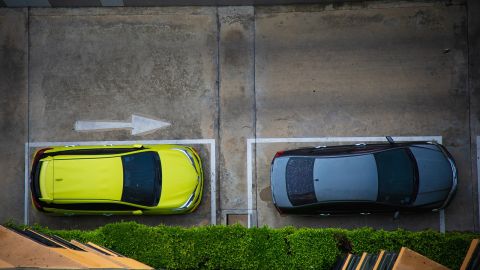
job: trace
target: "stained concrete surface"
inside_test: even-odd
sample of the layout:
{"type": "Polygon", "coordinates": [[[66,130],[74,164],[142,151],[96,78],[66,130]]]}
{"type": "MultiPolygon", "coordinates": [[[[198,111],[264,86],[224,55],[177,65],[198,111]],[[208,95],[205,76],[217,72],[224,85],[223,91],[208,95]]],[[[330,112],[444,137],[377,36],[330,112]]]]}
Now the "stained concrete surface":
{"type": "Polygon", "coordinates": [[[113,9],[33,9],[30,15],[30,141],[120,140],[130,138],[129,131],[114,131],[102,133],[78,133],[72,129],[76,120],[128,120],[133,112],[165,119],[173,125],[157,133],[141,137],[147,139],[214,138],[216,110],[212,104],[216,104],[216,16],[213,9],[207,8],[186,9],[182,8],[156,9],[143,9],[126,8],[121,10],[113,9]]]}
{"type": "MultiPolygon", "coordinates": [[[[476,220],[476,177],[470,174],[476,164],[470,147],[476,147],[469,137],[478,134],[477,98],[470,96],[466,82],[475,83],[475,74],[468,76],[467,59],[476,57],[467,43],[467,7],[461,4],[448,6],[429,2],[370,2],[366,4],[260,7],[210,7],[47,9],[31,9],[29,15],[13,9],[0,9],[1,13],[22,18],[24,24],[6,25],[0,15],[0,37],[6,34],[20,36],[29,28],[29,39],[14,39],[16,48],[30,48],[27,59],[9,55],[1,59],[1,74],[9,74],[10,61],[25,71],[22,76],[7,75],[8,88],[2,84],[2,104],[17,103],[0,116],[4,126],[16,127],[15,132],[0,131],[1,146],[18,145],[0,165],[5,174],[6,188],[0,191],[1,209],[0,222],[12,217],[18,221],[23,216],[23,141],[62,141],[176,139],[216,139],[217,150],[200,147],[206,172],[209,167],[209,155],[213,152],[217,158],[218,223],[227,223],[226,214],[243,215],[247,209],[246,139],[270,137],[374,136],[393,135],[401,136],[442,135],[444,143],[456,159],[460,174],[460,185],[456,197],[446,212],[446,230],[474,230],[476,220]],[[167,120],[172,126],[144,136],[131,136],[128,130],[77,133],[73,128],[75,120],[128,120],[132,112],[167,120]],[[14,84],[25,92],[12,92],[9,87],[14,84]],[[6,117],[13,110],[16,118],[6,117]],[[31,136],[26,135],[27,121],[31,136]]],[[[369,226],[388,229],[400,227],[410,229],[439,228],[438,214],[403,216],[397,221],[390,216],[371,216],[328,218],[280,216],[273,207],[268,183],[271,158],[277,150],[305,146],[301,144],[280,143],[254,146],[254,204],[259,225],[281,226],[348,227],[369,226]]],[[[91,228],[111,221],[134,220],[149,224],[164,224],[189,226],[209,223],[210,207],[209,188],[207,184],[203,202],[197,213],[185,216],[153,217],[47,217],[32,211],[29,220],[57,228],[91,228]]],[[[0,39],[0,44],[8,44],[10,39],[0,39]]]]}
{"type": "MultiPolygon", "coordinates": [[[[444,143],[459,163],[459,184],[457,195],[446,212],[446,226],[459,230],[473,230],[474,223],[470,160],[467,77],[466,12],[464,6],[432,6],[394,8],[390,7],[352,10],[332,10],[314,9],[299,12],[294,9],[270,7],[256,9],[256,85],[257,137],[306,137],[410,135],[441,135],[444,143]]],[[[259,225],[267,224],[273,226],[293,225],[302,226],[309,221],[293,217],[280,217],[272,208],[271,199],[259,199],[257,194],[257,209],[259,225]]],[[[347,219],[317,219],[308,225],[325,226],[365,226],[386,227],[390,220],[374,216],[347,219]]],[[[275,151],[262,147],[257,150],[257,192],[269,187],[269,162],[275,151]]],[[[408,215],[407,221],[400,226],[408,229],[439,228],[438,214],[408,215]]]]}
{"type": "MultiPolygon", "coordinates": [[[[219,101],[220,114],[219,129],[219,146],[222,150],[219,155],[219,177],[220,195],[220,207],[222,211],[247,209],[246,187],[244,179],[246,179],[246,158],[245,143],[247,139],[254,136],[254,117],[255,113],[254,102],[254,49],[253,43],[254,11],[253,7],[224,7],[219,9],[220,34],[219,38],[220,42],[219,72],[220,76],[219,101]]],[[[226,219],[219,222],[225,224],[226,219]]]]}
{"type": "Polygon", "coordinates": [[[28,55],[27,46],[27,18],[26,9],[18,9],[12,10],[0,9],[0,133],[0,170],[1,174],[0,179],[1,184],[0,193],[0,221],[3,222],[10,220],[17,222],[22,222],[23,210],[23,180],[24,172],[23,168],[24,160],[24,155],[22,152],[25,143],[28,139],[27,134],[27,78],[28,74],[27,67],[27,59],[28,55]]]}
{"type": "MultiPolygon", "coordinates": [[[[478,149],[478,145],[476,145],[477,137],[480,133],[480,15],[480,1],[470,0],[468,2],[468,28],[469,64],[468,69],[469,73],[468,78],[468,85],[470,97],[470,132],[471,154],[470,159],[472,163],[472,194],[480,204],[479,191],[478,182],[474,180],[478,178],[478,174],[477,159],[478,153],[474,150],[478,149]]],[[[474,204],[474,211],[473,216],[477,216],[476,223],[476,229],[480,230],[479,218],[480,220],[480,214],[479,204],[474,204]]]]}
{"type": "MultiPolygon", "coordinates": [[[[213,138],[216,122],[216,89],[216,56],[216,15],[212,8],[202,8],[133,9],[84,9],[68,10],[40,9],[31,11],[30,22],[30,141],[75,141],[153,139],[190,139],[213,138]],[[172,125],[158,132],[142,136],[131,136],[129,130],[119,130],[96,133],[77,132],[72,129],[76,120],[127,120],[133,112],[168,120],[172,125]]],[[[206,173],[203,201],[199,209],[192,214],[180,216],[114,217],[78,217],[68,218],[48,217],[32,209],[29,222],[47,224],[52,227],[72,226],[77,227],[93,227],[116,220],[135,220],[149,224],[190,225],[210,224],[210,176],[206,173]]],[[[210,151],[216,151],[202,146],[201,155],[206,172],[210,172],[210,151]]]]}

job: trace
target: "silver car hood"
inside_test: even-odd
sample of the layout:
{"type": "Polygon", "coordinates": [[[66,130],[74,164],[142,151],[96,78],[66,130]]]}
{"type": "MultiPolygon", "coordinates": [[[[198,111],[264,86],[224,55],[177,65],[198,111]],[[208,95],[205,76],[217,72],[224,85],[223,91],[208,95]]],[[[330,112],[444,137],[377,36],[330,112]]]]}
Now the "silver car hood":
{"type": "Polygon", "coordinates": [[[419,185],[417,197],[413,205],[417,206],[420,205],[430,204],[445,200],[449,194],[453,183],[453,174],[450,163],[441,150],[435,145],[422,145],[409,147],[417,161],[419,177],[419,185]]]}

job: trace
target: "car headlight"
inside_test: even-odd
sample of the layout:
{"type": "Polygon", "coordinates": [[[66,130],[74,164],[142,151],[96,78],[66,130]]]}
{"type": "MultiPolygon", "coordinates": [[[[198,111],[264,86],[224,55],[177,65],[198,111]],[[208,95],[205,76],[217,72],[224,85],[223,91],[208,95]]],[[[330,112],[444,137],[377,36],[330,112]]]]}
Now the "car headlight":
{"type": "Polygon", "coordinates": [[[181,152],[190,160],[190,161],[192,165],[195,169],[197,172],[198,173],[197,167],[195,165],[194,157],[192,157],[192,156],[189,152],[184,149],[176,148],[173,149],[181,152]]]}
{"type": "Polygon", "coordinates": [[[198,187],[200,184],[200,173],[195,165],[194,157],[190,154],[187,150],[178,148],[175,148],[173,149],[182,152],[190,161],[190,162],[197,172],[199,174],[197,180],[197,184],[193,192],[189,198],[183,205],[178,208],[175,209],[175,211],[182,211],[189,208],[194,201],[196,192],[198,187]]]}
{"type": "Polygon", "coordinates": [[[195,190],[185,204],[184,204],[180,207],[178,208],[182,210],[183,210],[188,208],[191,204],[193,201],[195,197],[195,193],[196,189],[195,190]]]}
{"type": "Polygon", "coordinates": [[[194,165],[194,161],[192,156],[184,149],[176,148],[172,149],[175,150],[182,152],[183,154],[187,156],[190,161],[192,165],[194,165]]]}
{"type": "Polygon", "coordinates": [[[178,208],[177,208],[174,210],[181,211],[187,209],[191,206],[192,203],[194,203],[195,196],[198,186],[199,188],[200,182],[200,175],[197,179],[197,184],[194,190],[189,198],[183,205],[178,208]]]}

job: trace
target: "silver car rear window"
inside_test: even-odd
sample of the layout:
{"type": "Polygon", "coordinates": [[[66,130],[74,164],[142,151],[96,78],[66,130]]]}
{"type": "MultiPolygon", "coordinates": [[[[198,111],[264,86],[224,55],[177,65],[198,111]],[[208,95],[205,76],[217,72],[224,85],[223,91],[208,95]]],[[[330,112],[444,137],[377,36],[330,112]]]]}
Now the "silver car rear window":
{"type": "Polygon", "coordinates": [[[286,168],[286,181],[288,198],[294,206],[301,205],[316,203],[317,202],[314,188],[313,175],[313,171],[315,160],[314,158],[304,157],[294,157],[289,159],[286,168]]]}

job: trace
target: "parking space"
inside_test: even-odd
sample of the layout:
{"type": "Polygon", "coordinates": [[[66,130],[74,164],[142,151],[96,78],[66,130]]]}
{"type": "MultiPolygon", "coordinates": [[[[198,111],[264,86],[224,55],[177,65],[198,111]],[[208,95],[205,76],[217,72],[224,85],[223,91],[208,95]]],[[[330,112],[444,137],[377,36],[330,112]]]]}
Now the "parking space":
{"type": "MultiPolygon", "coordinates": [[[[159,216],[97,216],[93,217],[83,216],[58,216],[46,215],[38,211],[33,207],[30,196],[25,197],[24,224],[42,224],[52,228],[95,228],[105,224],[113,222],[134,220],[141,223],[152,225],[162,224],[169,225],[194,226],[212,224],[216,224],[216,198],[215,181],[216,177],[215,164],[215,144],[213,140],[174,140],[170,141],[162,140],[150,140],[148,141],[116,141],[74,142],[42,142],[32,143],[28,146],[27,159],[37,150],[47,146],[82,145],[126,145],[141,144],[145,145],[162,144],[173,144],[194,146],[201,158],[204,172],[204,183],[202,201],[196,211],[187,215],[159,216]]],[[[27,177],[24,182],[27,183],[27,177]]]]}
{"type": "Polygon", "coordinates": [[[24,176],[23,167],[24,154],[22,150],[24,143],[28,140],[27,107],[28,94],[27,89],[27,80],[28,72],[26,67],[27,59],[27,49],[25,45],[27,41],[26,30],[27,15],[24,10],[18,10],[8,11],[0,8],[0,87],[1,96],[0,101],[0,153],[0,171],[2,171],[1,182],[2,188],[0,192],[0,222],[5,222],[9,220],[20,222],[22,221],[23,195],[21,191],[23,184],[18,180],[24,176]]]}
{"type": "MultiPolygon", "coordinates": [[[[256,13],[256,76],[257,138],[294,137],[374,136],[383,135],[410,136],[415,135],[438,135],[457,161],[459,169],[459,185],[456,197],[445,212],[447,230],[472,230],[474,226],[473,207],[475,199],[472,193],[468,107],[469,101],[465,83],[467,78],[467,47],[465,39],[466,31],[462,26],[465,21],[465,10],[460,6],[407,6],[396,8],[382,6],[368,9],[325,10],[313,7],[307,10],[293,7],[271,8],[257,8],[256,13]]],[[[335,220],[328,224],[342,226],[404,227],[414,229],[439,228],[437,215],[415,215],[398,221],[398,225],[384,219],[371,218],[335,220]]],[[[294,147],[294,145],[257,145],[256,155],[257,195],[260,199],[267,186],[268,173],[266,166],[277,149],[294,147]]],[[[318,220],[290,218],[276,219],[277,215],[266,205],[258,209],[259,225],[266,224],[277,226],[291,224],[319,226],[318,220]]]]}
{"type": "Polygon", "coordinates": [[[213,138],[216,115],[216,30],[215,9],[204,8],[188,9],[183,8],[149,9],[133,9],[34,9],[30,14],[30,84],[29,117],[30,141],[58,141],[127,140],[131,138],[130,132],[124,130],[98,133],[80,133],[72,129],[77,120],[111,120],[122,121],[130,119],[132,113],[163,119],[173,125],[157,133],[142,136],[142,139],[178,139],[213,138]]]}
{"type": "MultiPolygon", "coordinates": [[[[386,142],[385,138],[377,137],[329,137],[325,138],[259,138],[250,141],[255,147],[256,157],[256,169],[257,189],[253,193],[252,205],[256,203],[255,211],[252,212],[251,225],[264,224],[275,227],[292,226],[300,227],[304,226],[313,227],[336,227],[353,228],[366,226],[375,228],[392,229],[401,228],[413,230],[430,229],[445,231],[445,217],[444,212],[437,213],[405,214],[394,220],[393,214],[378,214],[372,215],[367,213],[363,215],[339,216],[300,216],[282,215],[277,212],[272,200],[270,182],[270,175],[269,171],[272,158],[277,151],[313,146],[326,146],[346,144],[369,143],[375,143],[386,142]]],[[[412,141],[435,141],[442,144],[442,136],[421,136],[417,137],[393,137],[395,141],[401,142],[412,141]]]]}
{"type": "Polygon", "coordinates": [[[0,221],[24,221],[24,207],[28,208],[27,221],[55,228],[93,228],[112,221],[135,220],[143,223],[190,226],[239,222],[248,226],[344,227],[349,228],[366,226],[388,229],[474,230],[478,219],[477,179],[471,178],[476,146],[470,142],[472,104],[467,86],[467,59],[466,6],[461,4],[446,5],[427,2],[396,3],[374,2],[360,5],[316,5],[264,7],[218,7],[110,8],[0,10],[0,39],[6,60],[1,60],[1,71],[16,70],[0,82],[1,90],[8,94],[1,98],[2,124],[0,147],[9,154],[1,157],[0,169],[5,172],[5,189],[0,191],[0,200],[5,210],[0,215],[0,221]],[[458,193],[445,212],[402,216],[394,221],[392,215],[340,217],[299,217],[279,215],[272,203],[269,180],[271,160],[276,151],[300,147],[376,141],[387,134],[408,140],[416,136],[440,139],[455,158],[459,171],[458,193]],[[32,210],[29,199],[24,205],[25,167],[35,148],[48,144],[104,143],[109,142],[120,143],[125,142],[175,142],[193,145],[199,149],[206,173],[203,201],[197,211],[186,216],[52,217],[32,210]],[[77,121],[127,122],[133,114],[164,120],[172,125],[150,133],[132,135],[128,128],[77,132],[74,127],[77,121]],[[23,23],[24,29],[18,33],[8,29],[23,23]]]}
{"type": "MultiPolygon", "coordinates": [[[[30,82],[30,142],[116,141],[135,140],[158,140],[214,138],[215,105],[216,55],[216,19],[212,9],[204,8],[193,9],[173,8],[169,9],[125,9],[121,10],[107,9],[98,12],[93,9],[78,9],[64,10],[42,9],[33,11],[30,16],[30,82]],[[81,120],[103,120],[122,121],[129,120],[133,113],[163,119],[172,125],[158,132],[132,137],[129,130],[113,130],[105,132],[77,132],[73,128],[75,122],[81,120]]],[[[123,220],[135,220],[148,224],[164,224],[189,226],[211,224],[212,214],[210,175],[206,172],[203,201],[197,211],[186,216],[98,217],[50,217],[36,211],[30,211],[29,221],[55,227],[91,228],[114,221],[123,220]]],[[[199,145],[205,171],[210,172],[211,155],[215,156],[215,146],[208,143],[199,145]]]]}

